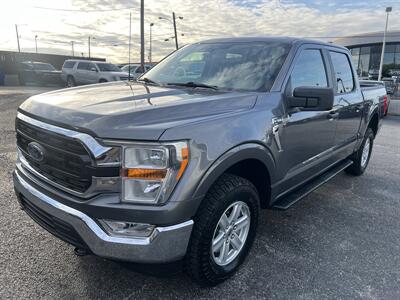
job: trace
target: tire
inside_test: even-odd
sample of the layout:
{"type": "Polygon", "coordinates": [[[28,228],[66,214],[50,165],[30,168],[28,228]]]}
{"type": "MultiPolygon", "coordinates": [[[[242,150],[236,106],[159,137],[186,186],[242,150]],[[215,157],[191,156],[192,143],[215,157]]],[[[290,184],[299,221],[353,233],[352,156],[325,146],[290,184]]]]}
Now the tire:
{"type": "Polygon", "coordinates": [[[374,135],[374,133],[371,128],[368,128],[365,135],[360,147],[357,152],[356,152],[350,157],[353,161],[353,164],[344,170],[348,173],[355,176],[359,176],[363,174],[365,171],[368,165],[371,155],[373,147],[374,135]],[[363,151],[368,151],[367,153],[363,151]],[[364,152],[364,156],[363,155],[364,152]]]}
{"type": "Polygon", "coordinates": [[[101,79],[100,78],[99,83],[104,83],[109,82],[105,79],[101,79]]]}
{"type": "Polygon", "coordinates": [[[74,76],[68,76],[67,79],[66,86],[68,87],[72,87],[76,86],[76,83],[73,77],[74,76]]]}
{"type": "Polygon", "coordinates": [[[192,279],[203,286],[213,286],[225,280],[234,274],[246,257],[254,241],[258,224],[258,217],[260,208],[259,203],[259,196],[257,190],[252,183],[241,177],[229,174],[224,174],[217,180],[208,192],[203,201],[194,219],[194,225],[185,260],[185,269],[192,279]],[[241,220],[246,219],[245,216],[250,216],[250,221],[240,223],[236,226],[230,225],[224,234],[220,226],[224,214],[227,219],[233,218],[232,214],[236,206],[241,208],[236,220],[241,220]],[[215,240],[223,240],[221,248],[220,252],[214,252],[211,246],[213,240],[216,245],[221,244],[215,240]],[[221,256],[224,248],[226,247],[231,256],[221,256]],[[240,237],[242,238],[241,245],[233,242],[237,242],[240,237]],[[223,257],[228,257],[224,262],[223,257]],[[220,239],[217,238],[223,235],[220,239]],[[234,243],[236,247],[233,248],[234,243]]]}

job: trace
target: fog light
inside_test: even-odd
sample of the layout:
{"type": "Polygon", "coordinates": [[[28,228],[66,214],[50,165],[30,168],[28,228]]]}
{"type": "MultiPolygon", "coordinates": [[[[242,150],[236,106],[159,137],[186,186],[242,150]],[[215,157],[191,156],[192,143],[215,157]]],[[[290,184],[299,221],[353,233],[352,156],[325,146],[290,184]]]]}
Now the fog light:
{"type": "Polygon", "coordinates": [[[109,235],[113,236],[128,237],[146,237],[150,236],[153,231],[155,227],[154,225],[121,221],[105,220],[99,220],[102,225],[109,235]]]}

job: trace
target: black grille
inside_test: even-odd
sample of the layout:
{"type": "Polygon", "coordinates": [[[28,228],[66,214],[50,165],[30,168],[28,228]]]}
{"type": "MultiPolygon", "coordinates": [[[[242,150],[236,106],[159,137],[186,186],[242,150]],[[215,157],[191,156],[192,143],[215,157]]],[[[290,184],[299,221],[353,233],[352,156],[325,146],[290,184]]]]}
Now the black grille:
{"type": "Polygon", "coordinates": [[[62,240],[79,248],[85,249],[89,249],[85,242],[82,239],[72,226],[58,218],[49,214],[31,202],[20,193],[19,198],[21,205],[27,214],[37,223],[46,230],[55,236],[62,240]]]}
{"type": "Polygon", "coordinates": [[[82,144],[71,138],[51,132],[27,123],[17,118],[16,124],[17,138],[17,145],[22,152],[25,158],[33,169],[50,180],[65,187],[78,192],[85,192],[91,184],[91,159],[89,154],[82,144]],[[45,149],[45,156],[44,161],[38,162],[32,159],[28,153],[28,144],[32,142],[37,142],[45,149]]]}

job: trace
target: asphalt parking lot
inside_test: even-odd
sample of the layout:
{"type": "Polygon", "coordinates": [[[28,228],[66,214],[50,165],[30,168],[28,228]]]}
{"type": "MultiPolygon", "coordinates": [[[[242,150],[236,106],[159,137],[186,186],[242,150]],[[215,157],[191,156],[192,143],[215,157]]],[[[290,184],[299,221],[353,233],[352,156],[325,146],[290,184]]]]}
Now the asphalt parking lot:
{"type": "Polygon", "coordinates": [[[122,264],[91,256],[75,257],[72,247],[53,237],[37,225],[19,208],[13,191],[12,172],[16,155],[15,148],[14,119],[18,105],[30,95],[51,89],[29,87],[22,89],[18,88],[8,89],[0,87],[0,299],[16,298],[21,299],[36,298],[57,299],[93,298],[132,299],[177,298],[194,299],[207,298],[230,299],[258,298],[279,299],[400,299],[400,117],[390,116],[385,119],[382,129],[375,142],[373,154],[367,173],[360,177],[352,177],[342,173],[289,210],[284,212],[266,210],[261,213],[259,233],[250,255],[238,273],[230,280],[214,288],[200,288],[189,280],[180,270],[179,265],[154,267],[122,264]]]}

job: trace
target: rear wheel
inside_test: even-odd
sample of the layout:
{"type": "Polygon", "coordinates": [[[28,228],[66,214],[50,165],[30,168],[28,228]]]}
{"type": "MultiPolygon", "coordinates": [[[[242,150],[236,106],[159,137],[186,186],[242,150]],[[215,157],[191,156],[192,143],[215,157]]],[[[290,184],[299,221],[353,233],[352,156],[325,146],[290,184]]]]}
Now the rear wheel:
{"type": "Polygon", "coordinates": [[[346,169],[345,171],[350,174],[357,176],[362,175],[365,171],[368,165],[371,156],[373,145],[374,137],[374,133],[371,128],[368,128],[360,147],[358,151],[353,154],[351,158],[353,160],[353,164],[346,169]]]}
{"type": "Polygon", "coordinates": [[[197,214],[194,219],[195,222],[185,261],[186,269],[190,276],[197,282],[204,286],[215,285],[230,277],[239,267],[247,255],[255,238],[258,221],[259,207],[259,197],[256,189],[252,183],[245,179],[231,174],[224,174],[212,187],[206,196],[197,214]]]}
{"type": "Polygon", "coordinates": [[[66,86],[68,87],[72,87],[76,86],[76,84],[74,78],[72,76],[68,76],[67,79],[67,80],[66,86]]]}
{"type": "Polygon", "coordinates": [[[101,79],[100,78],[99,83],[104,83],[109,82],[105,79],[101,79]]]}

